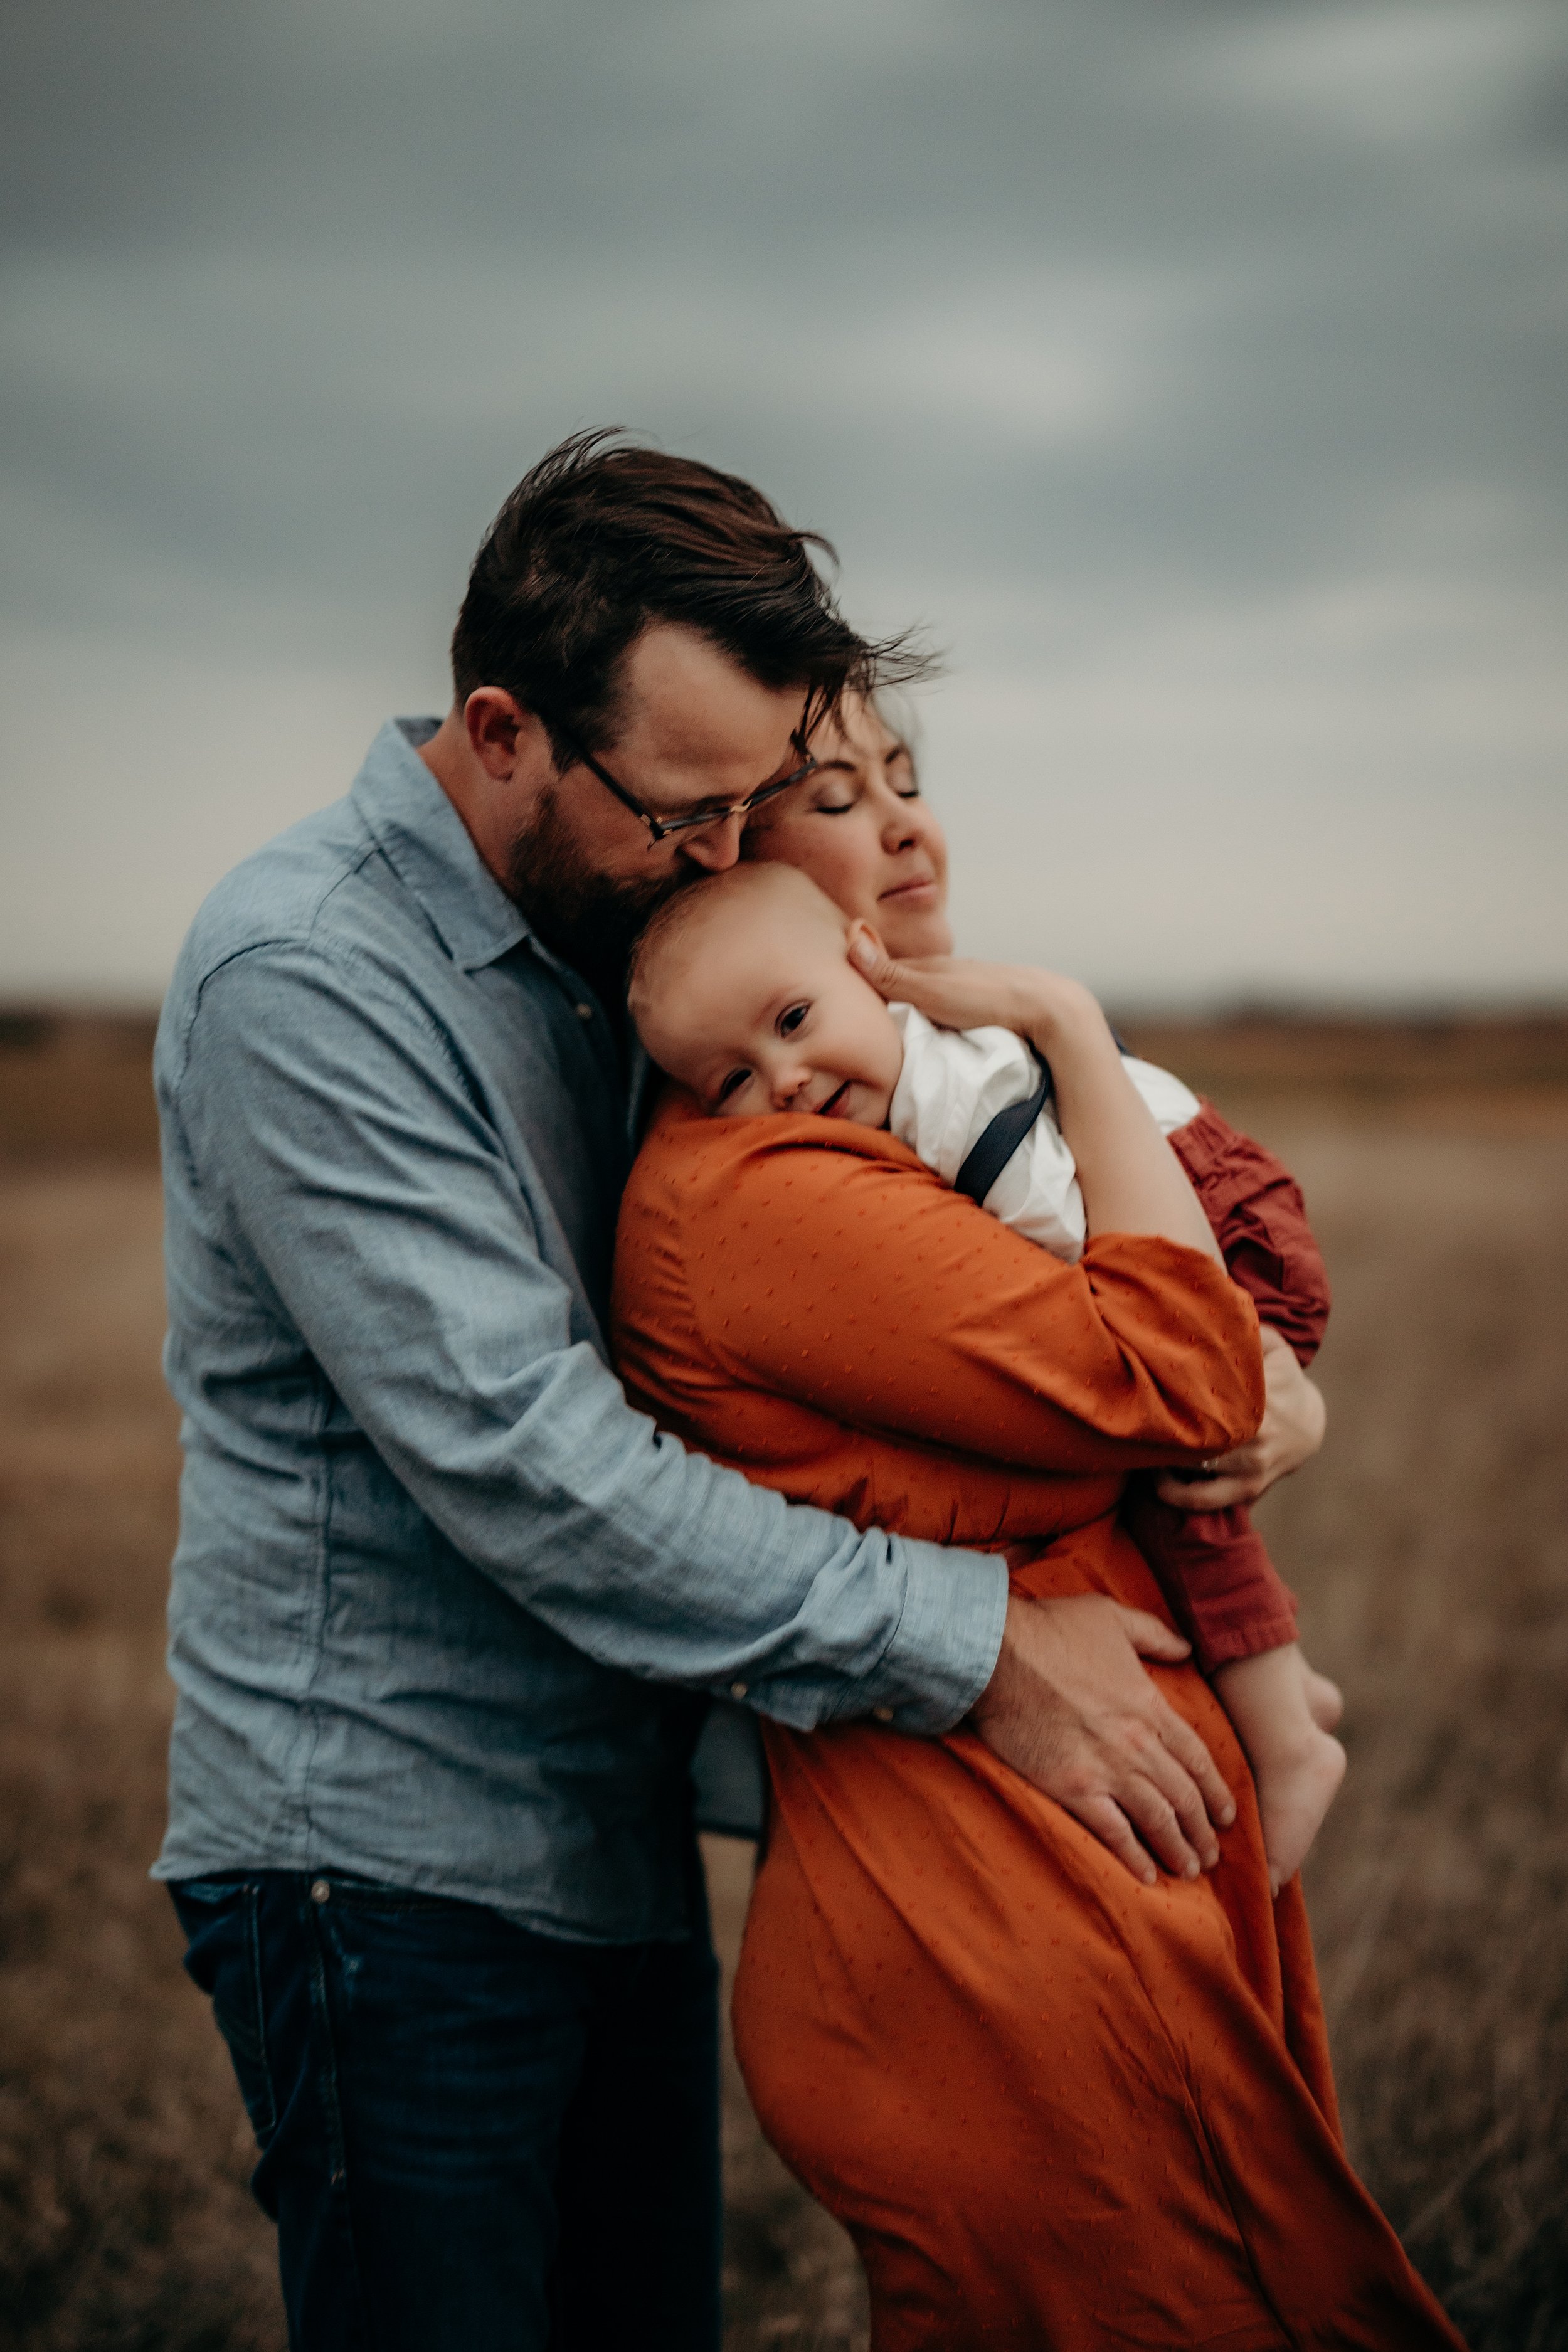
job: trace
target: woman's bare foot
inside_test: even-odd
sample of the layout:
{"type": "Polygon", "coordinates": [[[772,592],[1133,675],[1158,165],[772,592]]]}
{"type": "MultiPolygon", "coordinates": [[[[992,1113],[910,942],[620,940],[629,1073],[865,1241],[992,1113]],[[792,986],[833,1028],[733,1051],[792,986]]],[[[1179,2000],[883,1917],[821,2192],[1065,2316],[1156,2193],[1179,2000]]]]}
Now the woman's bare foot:
{"type": "Polygon", "coordinates": [[[1215,1687],[1241,1738],[1253,1769],[1272,1890],[1275,1894],[1300,1868],[1343,1779],[1347,1762],[1344,1749],[1321,1721],[1313,1685],[1321,1685],[1333,1723],[1343,1710],[1337,1686],[1306,1667],[1298,1646],[1291,1644],[1222,1666],[1215,1675],[1215,1687]]]}

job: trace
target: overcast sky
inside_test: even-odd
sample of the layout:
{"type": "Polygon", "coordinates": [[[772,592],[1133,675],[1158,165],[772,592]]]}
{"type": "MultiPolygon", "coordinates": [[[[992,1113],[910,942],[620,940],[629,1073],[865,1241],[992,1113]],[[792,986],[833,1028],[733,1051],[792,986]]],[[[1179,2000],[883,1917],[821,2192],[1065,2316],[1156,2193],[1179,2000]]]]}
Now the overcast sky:
{"type": "Polygon", "coordinates": [[[444,647],[471,550],[500,498],[544,446],[582,423],[625,423],[752,477],[840,546],[846,607],[869,627],[925,622],[949,658],[924,713],[927,784],[951,830],[963,942],[1072,968],[1121,1001],[1568,999],[1568,10],[1510,0],[4,0],[0,126],[5,636],[0,994],[155,997],[201,892],[249,846],[343,790],[383,716],[445,703],[444,647]]]}

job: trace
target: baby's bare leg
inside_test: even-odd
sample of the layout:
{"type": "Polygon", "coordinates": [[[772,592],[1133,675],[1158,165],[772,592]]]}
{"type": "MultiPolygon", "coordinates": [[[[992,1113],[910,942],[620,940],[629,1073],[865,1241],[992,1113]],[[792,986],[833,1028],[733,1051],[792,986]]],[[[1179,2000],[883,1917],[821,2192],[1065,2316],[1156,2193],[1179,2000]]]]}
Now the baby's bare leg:
{"type": "Polygon", "coordinates": [[[1298,1645],[1292,1643],[1221,1666],[1214,1676],[1215,1688],[1234,1724],[1251,1764],[1258,1790],[1266,1851],[1275,1891],[1300,1870],[1347,1769],[1344,1749],[1323,1725],[1322,1715],[1340,1696],[1335,1686],[1308,1668],[1298,1645]]]}
{"type": "Polygon", "coordinates": [[[1336,1730],[1345,1710],[1343,1695],[1337,1683],[1313,1669],[1302,1656],[1301,1665],[1306,1689],[1308,1707],[1319,1727],[1328,1733],[1336,1730]]]}

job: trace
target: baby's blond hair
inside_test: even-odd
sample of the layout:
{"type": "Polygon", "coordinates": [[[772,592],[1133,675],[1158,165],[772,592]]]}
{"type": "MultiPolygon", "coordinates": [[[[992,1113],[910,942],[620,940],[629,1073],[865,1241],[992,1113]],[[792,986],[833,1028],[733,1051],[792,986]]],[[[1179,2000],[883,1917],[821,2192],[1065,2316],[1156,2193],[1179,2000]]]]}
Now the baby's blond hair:
{"type": "Polygon", "coordinates": [[[847,935],[846,918],[831,899],[800,870],[780,861],[740,864],[722,872],[708,874],[684,886],[658,908],[640,934],[633,950],[628,976],[628,1003],[635,1021],[651,1002],[678,950],[690,950],[696,936],[717,917],[727,913],[736,905],[784,892],[795,898],[803,921],[828,922],[842,935],[847,935]]]}

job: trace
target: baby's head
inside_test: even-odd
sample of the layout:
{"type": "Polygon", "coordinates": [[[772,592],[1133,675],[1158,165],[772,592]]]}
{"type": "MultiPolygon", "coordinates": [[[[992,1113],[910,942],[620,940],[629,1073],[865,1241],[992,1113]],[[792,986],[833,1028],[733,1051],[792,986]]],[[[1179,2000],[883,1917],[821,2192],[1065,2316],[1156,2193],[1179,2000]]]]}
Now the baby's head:
{"type": "Polygon", "coordinates": [[[712,1117],[810,1112],[876,1128],[885,1125],[902,1062],[902,1039],[885,1003],[849,960],[850,937],[868,927],[849,922],[816,886],[788,864],[742,865],[686,886],[658,909],[637,943],[630,974],[630,1011],[652,1060],[693,1092],[712,1117]]]}

